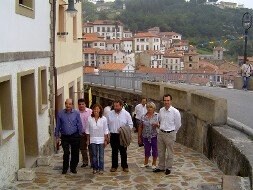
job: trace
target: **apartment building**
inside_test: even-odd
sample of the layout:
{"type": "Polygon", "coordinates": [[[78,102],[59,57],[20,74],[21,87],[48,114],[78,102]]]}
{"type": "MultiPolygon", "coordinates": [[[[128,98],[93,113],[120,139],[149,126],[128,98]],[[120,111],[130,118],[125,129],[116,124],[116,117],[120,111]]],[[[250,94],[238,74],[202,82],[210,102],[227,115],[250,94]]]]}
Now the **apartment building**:
{"type": "Polygon", "coordinates": [[[128,53],[128,54],[133,52],[133,38],[123,38],[121,41],[121,49],[120,47],[121,51],[122,51],[126,53],[128,53]]]}
{"type": "Polygon", "coordinates": [[[165,53],[163,59],[163,67],[168,69],[174,72],[182,71],[184,67],[183,60],[183,56],[182,54],[174,53],[165,53]]]}
{"type": "Polygon", "coordinates": [[[135,53],[141,52],[149,50],[160,50],[161,40],[160,42],[160,37],[156,35],[149,32],[144,32],[146,33],[137,33],[134,37],[134,49],[135,53]]]}
{"type": "Polygon", "coordinates": [[[93,22],[88,22],[84,24],[84,28],[83,29],[84,33],[99,33],[100,36],[104,37],[105,40],[114,39],[122,39],[123,37],[123,25],[122,23],[118,21],[106,20],[97,20],[93,22]]]}

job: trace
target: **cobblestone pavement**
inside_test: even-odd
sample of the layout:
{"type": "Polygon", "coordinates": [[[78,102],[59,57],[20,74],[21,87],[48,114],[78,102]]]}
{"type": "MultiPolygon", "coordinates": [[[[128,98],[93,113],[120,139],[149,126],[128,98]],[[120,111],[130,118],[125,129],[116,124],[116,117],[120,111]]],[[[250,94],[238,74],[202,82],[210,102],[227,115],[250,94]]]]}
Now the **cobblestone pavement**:
{"type": "Polygon", "coordinates": [[[105,152],[105,170],[104,174],[93,174],[91,167],[82,168],[80,167],[81,163],[80,162],[78,168],[78,173],[76,174],[67,173],[66,175],[61,175],[62,159],[62,153],[56,154],[53,157],[50,166],[47,166],[34,168],[36,173],[36,177],[32,182],[26,181],[21,182],[17,181],[13,182],[9,187],[11,189],[71,189],[69,190],[83,189],[87,190],[92,189],[101,190],[118,189],[137,189],[142,190],[149,189],[147,190],[154,189],[161,190],[165,189],[174,190],[191,190],[198,189],[199,186],[204,185],[221,185],[221,179],[223,174],[215,165],[202,155],[190,149],[179,144],[175,144],[175,158],[172,173],[166,176],[164,173],[153,173],[151,168],[140,168],[140,166],[143,162],[144,156],[144,152],[143,147],[137,147],[137,135],[134,133],[133,142],[128,149],[128,156],[129,172],[127,173],[123,172],[121,168],[118,168],[118,172],[110,173],[111,159],[111,150],[110,146],[107,146],[105,152]]]}

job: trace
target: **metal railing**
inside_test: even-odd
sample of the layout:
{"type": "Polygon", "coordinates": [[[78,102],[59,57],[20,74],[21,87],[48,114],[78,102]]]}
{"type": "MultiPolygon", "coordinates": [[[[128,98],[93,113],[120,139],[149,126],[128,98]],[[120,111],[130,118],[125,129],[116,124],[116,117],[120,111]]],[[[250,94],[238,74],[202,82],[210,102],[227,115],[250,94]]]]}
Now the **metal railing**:
{"type": "Polygon", "coordinates": [[[144,81],[174,83],[179,83],[192,84],[206,86],[214,86],[227,87],[228,84],[233,87],[234,76],[229,74],[221,74],[211,73],[213,74],[205,73],[195,73],[183,72],[179,73],[173,72],[169,72],[165,74],[144,73],[128,72],[101,72],[98,74],[84,74],[84,84],[94,84],[98,85],[111,87],[116,88],[126,89],[136,91],[141,91],[141,83],[144,81]]]}

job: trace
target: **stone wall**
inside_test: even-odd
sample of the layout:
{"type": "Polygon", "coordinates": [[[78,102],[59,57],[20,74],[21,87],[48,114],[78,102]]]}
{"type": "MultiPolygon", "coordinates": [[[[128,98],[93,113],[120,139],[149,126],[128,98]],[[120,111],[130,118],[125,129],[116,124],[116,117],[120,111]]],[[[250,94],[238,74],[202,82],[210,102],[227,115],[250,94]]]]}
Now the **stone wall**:
{"type": "MultiPolygon", "coordinates": [[[[241,76],[239,76],[235,78],[234,83],[234,89],[238,89],[241,90],[243,85],[243,80],[241,76]]],[[[253,90],[253,77],[251,77],[249,83],[249,89],[247,90],[253,90]]]]}
{"type": "MultiPolygon", "coordinates": [[[[197,90],[191,90],[184,88],[180,88],[175,85],[169,85],[161,83],[143,82],[142,84],[142,96],[146,97],[150,100],[154,101],[157,106],[157,112],[162,105],[163,105],[162,98],[164,94],[168,93],[173,96],[172,104],[180,111],[182,118],[182,126],[177,134],[177,142],[193,149],[203,154],[215,163],[226,174],[244,176],[249,176],[252,183],[253,149],[253,141],[246,135],[232,128],[227,125],[227,100],[207,94],[202,93],[197,90]]],[[[127,99],[129,103],[135,98],[140,98],[141,94],[137,94],[133,92],[101,87],[92,87],[92,94],[98,96],[113,100],[115,98],[123,97],[127,99]]]]}

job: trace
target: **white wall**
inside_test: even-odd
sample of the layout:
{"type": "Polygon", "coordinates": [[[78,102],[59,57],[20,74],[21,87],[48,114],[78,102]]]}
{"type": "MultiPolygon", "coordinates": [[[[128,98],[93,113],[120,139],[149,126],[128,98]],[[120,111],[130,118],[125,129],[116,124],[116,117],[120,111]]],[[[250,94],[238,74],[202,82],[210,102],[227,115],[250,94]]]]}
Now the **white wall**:
{"type": "MultiPolygon", "coordinates": [[[[13,113],[12,111],[13,117],[13,123],[15,134],[8,142],[0,146],[0,187],[6,183],[10,180],[14,178],[15,172],[19,169],[19,165],[18,134],[18,106],[17,108],[18,103],[17,90],[18,90],[17,85],[17,73],[27,71],[35,68],[35,72],[36,98],[36,105],[38,106],[38,67],[45,66],[48,68],[50,62],[49,58],[44,58],[42,59],[36,59],[26,60],[11,62],[5,62],[0,64],[0,76],[4,76],[11,75],[12,81],[11,80],[12,88],[12,95],[13,113]]],[[[38,107],[37,107],[36,111],[37,119],[37,125],[38,147],[40,151],[44,144],[48,141],[49,137],[48,128],[49,124],[48,109],[42,114],[38,114],[38,107]]],[[[49,80],[49,75],[47,71],[47,76],[49,80]]],[[[49,88],[48,91],[49,93],[49,88]]]]}
{"type": "Polygon", "coordinates": [[[1,25],[0,46],[0,53],[7,52],[11,52],[34,51],[50,51],[49,35],[50,37],[50,30],[49,26],[50,22],[50,5],[48,0],[40,0],[35,1],[35,20],[15,13],[15,0],[0,0],[0,21],[1,25]]]}

